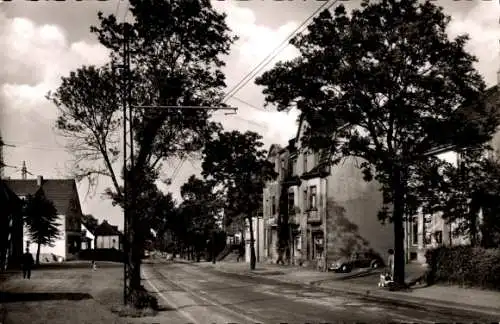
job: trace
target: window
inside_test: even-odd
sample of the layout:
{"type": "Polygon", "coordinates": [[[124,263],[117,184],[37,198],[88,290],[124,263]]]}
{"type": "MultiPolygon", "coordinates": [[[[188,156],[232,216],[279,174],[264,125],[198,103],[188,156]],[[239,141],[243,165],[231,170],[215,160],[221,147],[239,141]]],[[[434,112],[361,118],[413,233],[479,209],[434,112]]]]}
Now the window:
{"type": "Polygon", "coordinates": [[[307,172],[308,170],[308,152],[306,151],[304,151],[303,156],[303,172],[307,172]]]}
{"type": "Polygon", "coordinates": [[[318,165],[319,156],[319,152],[315,151],[315,152],[311,154],[311,167],[314,167],[318,165]]]}
{"type": "Polygon", "coordinates": [[[286,164],[284,159],[281,159],[280,170],[280,175],[283,176],[287,173],[285,173],[286,169],[286,164]]]}
{"type": "Polygon", "coordinates": [[[307,190],[306,188],[303,192],[303,207],[304,211],[309,209],[308,200],[308,195],[307,190]]]}
{"type": "Polygon", "coordinates": [[[418,217],[413,217],[412,220],[412,240],[412,244],[417,245],[418,243],[418,217]]]}
{"type": "Polygon", "coordinates": [[[297,158],[294,158],[292,161],[291,168],[292,176],[296,176],[297,174],[297,158]]]}
{"type": "Polygon", "coordinates": [[[309,201],[309,205],[310,209],[316,209],[317,207],[317,197],[316,186],[311,186],[310,189],[309,201]]]}
{"type": "Polygon", "coordinates": [[[273,217],[276,213],[276,197],[274,196],[272,196],[272,205],[271,214],[273,217]]]}
{"type": "Polygon", "coordinates": [[[294,192],[289,192],[288,195],[288,209],[290,214],[294,214],[294,209],[295,205],[294,200],[294,192]]]}
{"type": "Polygon", "coordinates": [[[435,234],[435,239],[437,244],[442,244],[442,231],[436,231],[435,234]]]}

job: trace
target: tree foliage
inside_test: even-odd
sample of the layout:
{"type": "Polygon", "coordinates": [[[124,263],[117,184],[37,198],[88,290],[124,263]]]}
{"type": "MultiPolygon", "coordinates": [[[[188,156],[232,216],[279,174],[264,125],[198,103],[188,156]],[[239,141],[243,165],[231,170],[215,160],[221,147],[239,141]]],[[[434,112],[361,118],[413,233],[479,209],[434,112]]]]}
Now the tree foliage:
{"type": "Polygon", "coordinates": [[[438,171],[433,171],[433,177],[437,183],[434,195],[428,195],[429,199],[424,203],[426,211],[432,213],[440,213],[447,222],[455,225],[454,236],[464,235],[469,238],[472,246],[481,245],[485,247],[498,247],[500,243],[500,165],[491,152],[473,149],[462,151],[458,160],[458,166],[448,162],[438,171]]]}
{"type": "MultiPolygon", "coordinates": [[[[179,215],[183,221],[182,231],[184,236],[184,244],[193,247],[197,254],[198,262],[200,259],[200,253],[204,250],[208,248],[207,243],[213,239],[213,233],[218,229],[217,226],[222,205],[220,198],[215,190],[213,182],[201,180],[192,175],[181,187],[181,194],[183,201],[179,207],[179,215]]],[[[214,251],[209,250],[211,255],[214,251]]]]}
{"type": "Polygon", "coordinates": [[[265,182],[273,179],[277,176],[272,163],[267,160],[267,152],[262,149],[263,145],[262,138],[259,134],[248,131],[244,133],[237,131],[230,131],[226,132],[219,132],[217,137],[207,143],[203,151],[202,174],[205,178],[212,180],[223,188],[225,194],[226,204],[224,211],[231,218],[243,217],[248,220],[252,244],[251,251],[251,268],[255,269],[255,255],[252,221],[262,204],[262,194],[265,182]]]}
{"type": "MultiPolygon", "coordinates": [[[[83,157],[77,160],[77,175],[88,177],[106,175],[112,178],[114,187],[110,189],[117,197],[123,197],[123,191],[119,184],[118,177],[119,172],[113,170],[119,149],[111,144],[114,138],[119,138],[119,125],[123,123],[118,104],[123,95],[130,106],[221,106],[225,77],[221,70],[224,65],[222,56],[227,55],[232,44],[235,40],[225,22],[225,15],[215,11],[209,0],[187,1],[147,0],[131,0],[129,9],[133,23],[120,23],[114,15],[98,14],[99,24],[90,28],[100,41],[111,53],[109,65],[101,68],[81,68],[64,79],[59,88],[48,96],[60,110],[60,118],[57,126],[74,144],[78,139],[83,157]],[[129,43],[130,72],[118,67],[123,64],[122,49],[125,41],[129,43]]],[[[220,125],[210,121],[211,111],[204,109],[160,109],[134,108],[131,122],[133,126],[135,155],[132,168],[129,172],[120,174],[128,178],[131,198],[137,193],[136,188],[149,171],[159,171],[161,161],[173,157],[183,157],[200,149],[213,132],[220,129],[220,125]]],[[[132,274],[130,287],[139,290],[140,282],[140,242],[134,242],[143,236],[137,217],[132,214],[130,218],[132,246],[132,274]]]]}
{"type": "Polygon", "coordinates": [[[37,244],[36,264],[39,264],[40,256],[40,249],[42,245],[54,246],[54,242],[61,234],[59,229],[58,216],[57,210],[53,202],[47,199],[42,191],[39,191],[33,195],[27,195],[24,211],[24,221],[28,229],[31,241],[37,244]]]}
{"type": "Polygon", "coordinates": [[[395,248],[395,279],[402,284],[404,280],[404,257],[403,216],[410,203],[419,205],[421,201],[415,194],[411,184],[421,177],[416,172],[424,166],[439,163],[436,157],[426,153],[437,147],[449,145],[465,146],[480,145],[489,139],[498,122],[483,103],[484,82],[472,64],[477,60],[463,49],[469,37],[464,35],[449,40],[446,31],[450,18],[431,2],[385,0],[375,3],[363,2],[361,9],[356,9],[349,15],[343,5],[336,7],[334,13],[323,11],[308,28],[307,32],[296,36],[290,43],[300,50],[300,56],[292,61],[281,62],[256,80],[256,84],[265,86],[264,92],[267,102],[276,104],[280,111],[296,105],[309,126],[303,139],[306,146],[332,153],[332,164],[347,156],[362,158],[361,168],[366,180],[376,179],[380,184],[384,199],[384,205],[379,216],[394,222],[395,248]]]}
{"type": "Polygon", "coordinates": [[[98,225],[98,219],[96,219],[93,215],[89,214],[83,214],[82,217],[81,223],[93,234],[98,225]]]}

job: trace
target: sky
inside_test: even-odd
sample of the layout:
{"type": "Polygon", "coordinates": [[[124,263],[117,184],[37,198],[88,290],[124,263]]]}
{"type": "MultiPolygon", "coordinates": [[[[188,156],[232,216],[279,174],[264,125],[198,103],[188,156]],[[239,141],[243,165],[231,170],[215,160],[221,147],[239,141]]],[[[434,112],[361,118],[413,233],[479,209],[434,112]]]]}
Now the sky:
{"type": "MultiPolygon", "coordinates": [[[[102,11],[106,14],[117,14],[118,20],[130,19],[130,14],[126,15],[127,2],[115,0],[101,1],[68,1],[63,2],[47,1],[32,2],[26,1],[0,2],[0,44],[3,49],[0,54],[0,132],[5,143],[16,147],[4,147],[5,163],[10,166],[4,169],[5,175],[14,178],[21,178],[20,167],[25,160],[30,178],[41,175],[45,178],[66,178],[71,175],[72,155],[64,149],[65,140],[54,132],[54,123],[58,113],[56,108],[44,98],[46,93],[57,88],[60,78],[82,65],[100,65],[107,62],[107,52],[90,32],[88,27],[97,23],[97,12],[102,11]]],[[[216,9],[227,13],[227,23],[234,33],[240,37],[233,47],[225,68],[228,90],[232,88],[268,55],[324,2],[319,0],[289,1],[258,0],[248,1],[212,1],[216,9]]],[[[498,1],[460,1],[443,0],[434,2],[442,7],[452,18],[449,28],[449,36],[468,33],[471,39],[465,48],[479,59],[476,66],[489,86],[496,84],[499,65],[500,9],[498,1]]],[[[272,107],[264,108],[264,100],[261,88],[255,85],[252,79],[227,102],[231,105],[238,107],[238,114],[232,115],[216,114],[216,119],[222,122],[226,129],[251,130],[261,134],[267,147],[274,143],[285,145],[289,139],[295,136],[297,128],[297,112],[277,112],[272,107]]],[[[106,220],[122,228],[122,211],[100,195],[111,184],[108,179],[102,178],[95,192],[88,193],[86,181],[82,181],[78,186],[83,212],[92,214],[100,220],[106,220]]],[[[164,164],[162,177],[173,178],[173,182],[169,187],[161,186],[162,190],[171,191],[179,202],[179,188],[191,174],[200,174],[200,161],[189,160],[182,163],[172,160],[164,164]]],[[[270,68],[279,60],[287,60],[297,55],[296,49],[288,45],[275,58],[267,64],[261,73],[270,68]]],[[[360,1],[340,1],[350,10],[359,6],[360,1]]]]}

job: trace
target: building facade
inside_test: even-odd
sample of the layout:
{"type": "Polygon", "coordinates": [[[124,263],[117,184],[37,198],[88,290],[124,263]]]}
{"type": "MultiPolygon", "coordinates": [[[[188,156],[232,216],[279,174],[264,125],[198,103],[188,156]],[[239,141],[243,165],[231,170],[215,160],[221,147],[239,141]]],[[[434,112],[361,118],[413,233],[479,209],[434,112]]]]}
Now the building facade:
{"type": "Polygon", "coordinates": [[[312,152],[302,147],[300,140],[307,125],[305,121],[300,120],[297,135],[284,150],[275,145],[271,146],[268,159],[275,164],[276,170],[280,175],[276,181],[269,182],[264,189],[264,218],[266,230],[265,253],[270,262],[277,261],[277,248],[279,221],[287,218],[290,246],[291,263],[311,265],[323,270],[329,260],[352,255],[354,253],[364,251],[373,251],[385,259],[389,248],[393,247],[394,240],[393,229],[390,224],[381,224],[376,216],[382,205],[382,197],[377,182],[365,182],[359,167],[361,160],[349,158],[334,166],[328,164],[328,156],[319,152],[312,152]]]}
{"type": "MultiPolygon", "coordinates": [[[[81,207],[75,180],[73,179],[45,179],[40,175],[35,179],[8,179],[4,180],[6,184],[19,198],[24,199],[29,195],[33,195],[37,193],[41,193],[49,200],[53,202],[57,210],[60,235],[55,241],[52,246],[46,245],[42,245],[40,251],[41,255],[51,255],[55,256],[59,259],[68,260],[76,259],[81,248],[81,220],[82,214],[81,207]]],[[[23,224],[23,229],[22,250],[28,247],[33,254],[37,248],[35,243],[30,241],[29,234],[26,227],[23,224]]]]}
{"type": "Polygon", "coordinates": [[[2,179],[0,177],[0,261],[0,270],[6,270],[10,265],[14,265],[18,263],[23,252],[22,249],[22,203],[15,193],[10,190],[2,179]]]}
{"type": "Polygon", "coordinates": [[[105,220],[99,225],[98,225],[94,232],[95,242],[95,249],[111,249],[122,250],[122,233],[118,229],[118,227],[110,224],[105,220]]]}

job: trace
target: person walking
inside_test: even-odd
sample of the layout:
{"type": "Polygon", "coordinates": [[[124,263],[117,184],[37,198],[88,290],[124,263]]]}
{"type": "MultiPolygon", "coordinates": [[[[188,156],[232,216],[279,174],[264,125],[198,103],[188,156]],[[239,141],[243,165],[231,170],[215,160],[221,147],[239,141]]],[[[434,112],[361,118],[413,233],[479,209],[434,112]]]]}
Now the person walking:
{"type": "Polygon", "coordinates": [[[31,270],[34,264],[34,260],[32,255],[29,251],[29,249],[27,246],[26,251],[23,255],[22,260],[23,279],[30,279],[31,275],[31,270]]]}
{"type": "Polygon", "coordinates": [[[387,265],[388,271],[391,277],[391,280],[394,280],[394,251],[393,249],[389,249],[388,252],[389,256],[388,257],[388,261],[387,265]]]}

